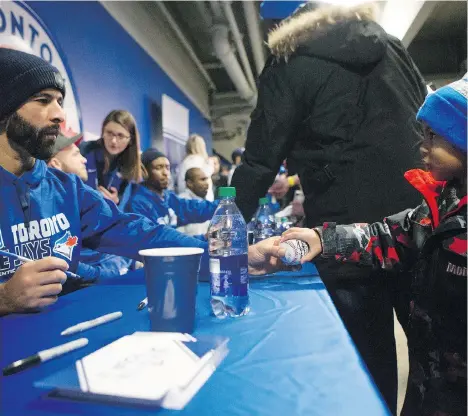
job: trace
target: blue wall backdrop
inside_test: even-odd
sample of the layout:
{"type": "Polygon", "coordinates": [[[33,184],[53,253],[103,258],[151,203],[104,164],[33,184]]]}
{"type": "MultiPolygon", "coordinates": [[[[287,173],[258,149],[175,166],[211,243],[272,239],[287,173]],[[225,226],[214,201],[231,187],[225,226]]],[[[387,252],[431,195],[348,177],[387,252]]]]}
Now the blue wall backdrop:
{"type": "Polygon", "coordinates": [[[102,120],[112,109],[126,109],[135,116],[141,134],[143,151],[150,145],[151,135],[150,101],[161,104],[162,94],[167,94],[190,110],[190,133],[200,133],[206,140],[209,152],[211,149],[211,131],[210,124],[189,100],[155,62],[150,57],[106,11],[98,2],[39,2],[33,1],[27,3],[43,21],[62,51],[70,69],[80,104],[84,130],[96,134],[100,133],[102,120]]]}

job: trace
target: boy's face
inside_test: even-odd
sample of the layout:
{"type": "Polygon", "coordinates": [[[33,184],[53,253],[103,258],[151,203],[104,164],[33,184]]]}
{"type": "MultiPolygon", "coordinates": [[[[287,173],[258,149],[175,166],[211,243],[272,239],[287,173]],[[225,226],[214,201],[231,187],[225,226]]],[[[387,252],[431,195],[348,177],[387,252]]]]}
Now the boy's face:
{"type": "Polygon", "coordinates": [[[428,171],[430,171],[435,179],[441,181],[447,181],[455,178],[462,179],[466,172],[466,155],[451,144],[441,136],[434,133],[427,124],[424,128],[424,139],[420,149],[423,161],[428,171]]]}

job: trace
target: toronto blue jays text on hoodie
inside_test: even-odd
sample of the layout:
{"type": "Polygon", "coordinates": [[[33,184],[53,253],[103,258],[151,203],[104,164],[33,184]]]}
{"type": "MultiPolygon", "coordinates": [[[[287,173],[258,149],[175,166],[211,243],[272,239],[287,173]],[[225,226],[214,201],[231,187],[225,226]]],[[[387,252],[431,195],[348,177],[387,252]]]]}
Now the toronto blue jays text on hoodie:
{"type": "MultiPolygon", "coordinates": [[[[112,202],[105,200],[101,194],[87,186],[76,176],[52,169],[48,169],[45,162],[36,160],[34,167],[19,178],[0,167],[0,248],[35,260],[50,256],[61,258],[69,263],[71,271],[76,271],[81,247],[86,247],[106,253],[137,259],[139,250],[147,248],[166,247],[199,247],[206,248],[206,243],[182,234],[169,227],[153,223],[148,219],[138,215],[121,212],[112,202]]],[[[8,280],[22,263],[11,258],[0,256],[0,282],[8,280]]]]}

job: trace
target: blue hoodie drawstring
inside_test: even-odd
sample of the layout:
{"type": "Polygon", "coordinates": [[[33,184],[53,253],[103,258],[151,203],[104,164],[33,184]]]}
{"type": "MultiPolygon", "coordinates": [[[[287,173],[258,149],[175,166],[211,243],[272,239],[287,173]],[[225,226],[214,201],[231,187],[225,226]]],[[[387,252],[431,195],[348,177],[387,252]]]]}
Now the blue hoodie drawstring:
{"type": "Polygon", "coordinates": [[[24,217],[24,223],[27,230],[29,230],[29,226],[31,218],[30,201],[30,189],[29,185],[17,179],[14,183],[18,197],[19,197],[20,202],[24,217]]]}

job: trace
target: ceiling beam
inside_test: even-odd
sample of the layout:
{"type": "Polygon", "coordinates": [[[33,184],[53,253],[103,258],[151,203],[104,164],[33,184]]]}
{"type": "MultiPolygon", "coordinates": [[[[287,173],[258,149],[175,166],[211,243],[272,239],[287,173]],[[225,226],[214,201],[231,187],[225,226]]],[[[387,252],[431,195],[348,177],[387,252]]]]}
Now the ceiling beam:
{"type": "Polygon", "coordinates": [[[220,69],[224,69],[224,67],[222,63],[218,62],[214,63],[204,63],[203,65],[205,69],[209,70],[220,69]]]}
{"type": "Polygon", "coordinates": [[[196,54],[192,46],[183,33],[179,27],[177,23],[168,10],[162,1],[155,1],[155,3],[159,8],[166,19],[182,44],[197,67],[201,73],[208,83],[211,90],[216,90],[216,87],[210,76],[205,69],[202,63],[196,54]]]}
{"type": "Polygon", "coordinates": [[[436,6],[440,1],[404,0],[388,0],[385,5],[380,15],[379,22],[386,32],[400,39],[405,47],[408,47],[436,6]]]}

